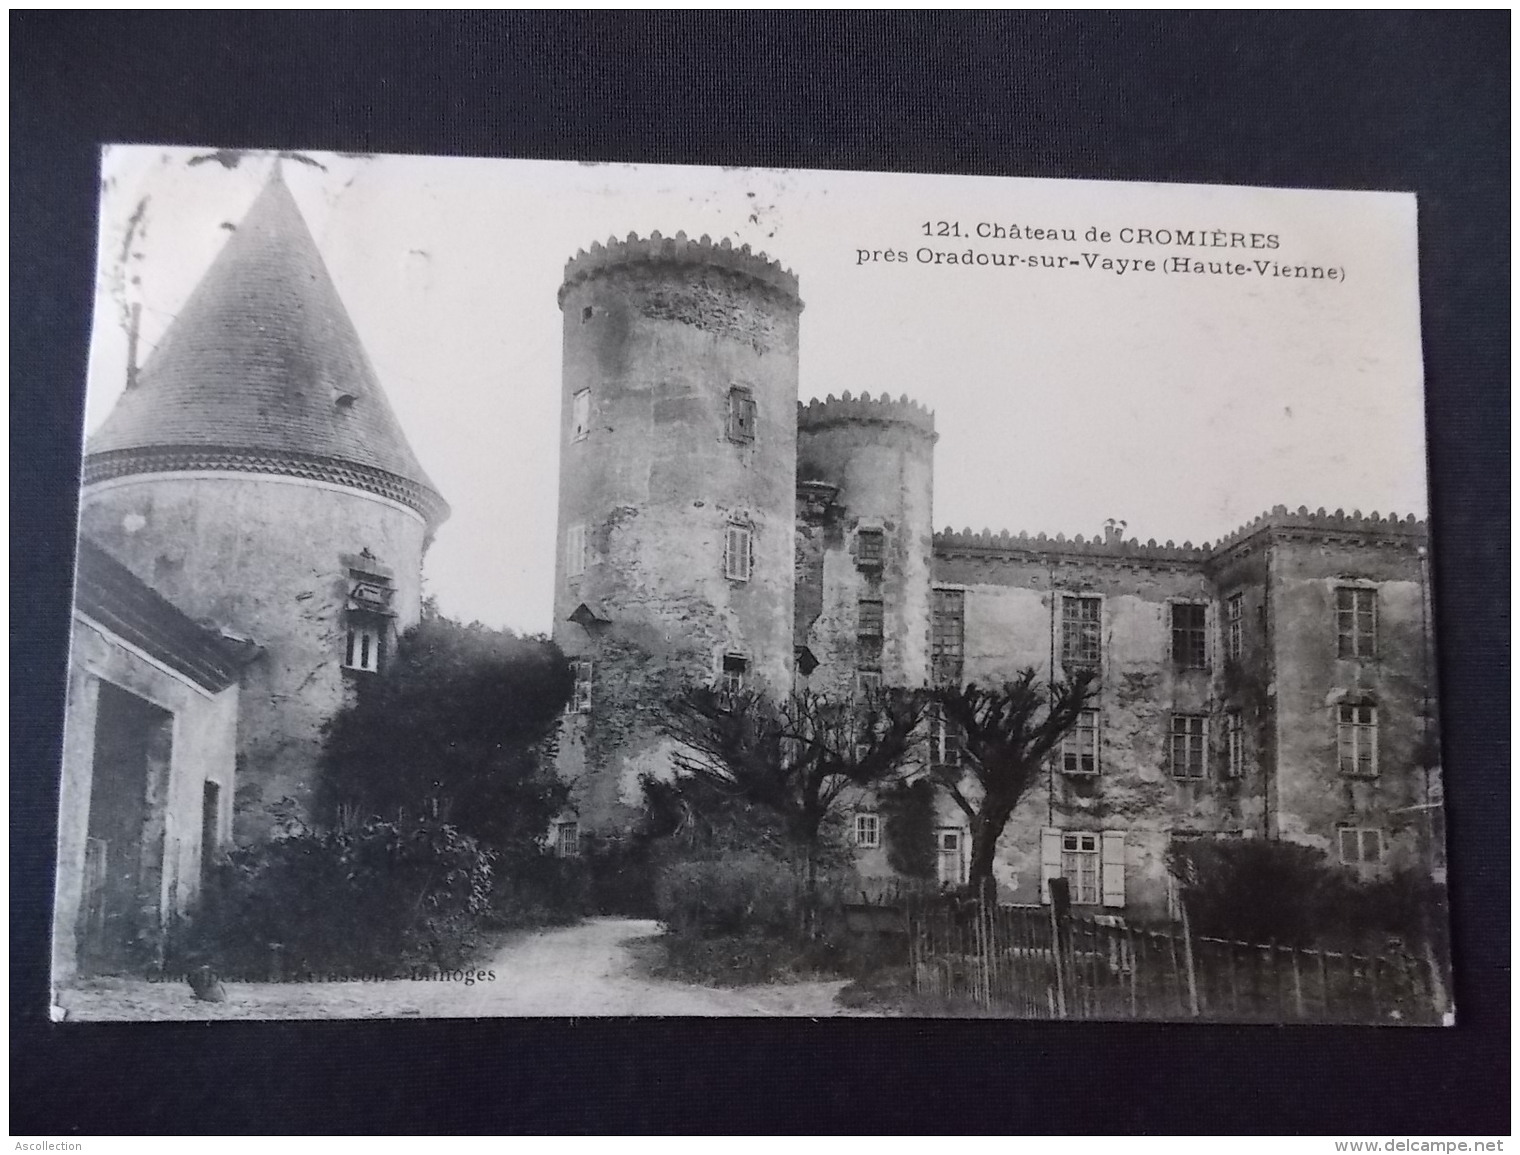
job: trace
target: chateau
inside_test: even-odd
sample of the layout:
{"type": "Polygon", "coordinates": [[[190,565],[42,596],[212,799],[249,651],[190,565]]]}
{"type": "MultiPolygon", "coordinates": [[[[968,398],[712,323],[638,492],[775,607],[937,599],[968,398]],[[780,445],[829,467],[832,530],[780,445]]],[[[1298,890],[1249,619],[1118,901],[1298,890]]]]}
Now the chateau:
{"type": "MultiPolygon", "coordinates": [[[[1048,878],[1066,876],[1077,904],[1163,914],[1169,901],[1164,855],[1172,840],[1209,836],[1284,838],[1310,844],[1366,874],[1400,865],[1439,872],[1442,852],[1425,525],[1412,518],[1276,508],[1212,546],[1129,541],[1116,521],[1090,539],[932,530],[934,416],[908,399],[860,395],[798,403],[798,279],[749,248],[654,235],[594,245],[569,261],[560,295],[564,329],[563,424],[554,636],[578,667],[578,690],[560,743],[561,770],[576,782],[576,809],[560,823],[559,846],[572,853],[582,832],[617,832],[634,818],[640,775],[667,773],[673,751],[649,709],[679,681],[848,694],[866,686],[999,681],[1031,666],[1046,680],[1097,668],[1101,691],[1004,832],[995,873],[1005,900],[1040,902],[1048,878]]],[[[942,800],[936,846],[942,882],[965,880],[970,838],[960,810],[942,800]]],[[[889,874],[882,820],[866,799],[852,818],[859,871],[889,874]]],[[[933,733],[926,757],[953,768],[960,759],[954,734],[933,733]]]]}
{"type": "MultiPolygon", "coordinates": [[[[637,815],[639,776],[672,768],[654,710],[675,686],[696,681],[785,692],[1003,679],[1031,665],[1047,680],[1096,666],[1102,691],[1003,835],[996,875],[1005,900],[1038,902],[1050,877],[1067,876],[1078,904],[1165,912],[1164,852],[1173,839],[1213,835],[1297,839],[1369,873],[1404,865],[1439,871],[1442,851],[1425,526],[1412,519],[1276,509],[1215,545],[1137,543],[1114,522],[1090,540],[933,531],[934,415],[906,399],[841,396],[798,404],[798,278],[749,248],[655,235],[595,246],[568,262],[562,287],[563,390],[553,635],[577,669],[557,756],[574,798],[552,835],[561,853],[576,853],[582,834],[624,832],[637,815]]],[[[296,204],[277,171],[86,448],[62,783],[54,932],[54,978],[127,967],[158,950],[165,925],[192,903],[216,846],[267,837],[281,805],[310,808],[323,726],[358,678],[380,675],[397,635],[420,618],[422,557],[449,509],[411,451],[296,204]]],[[[944,883],[963,881],[970,847],[960,812],[941,802],[934,850],[944,883]]],[[[885,824],[866,798],[850,821],[861,874],[889,875],[885,824]]],[[[925,756],[952,768],[960,757],[953,734],[935,731],[925,756]]]]}

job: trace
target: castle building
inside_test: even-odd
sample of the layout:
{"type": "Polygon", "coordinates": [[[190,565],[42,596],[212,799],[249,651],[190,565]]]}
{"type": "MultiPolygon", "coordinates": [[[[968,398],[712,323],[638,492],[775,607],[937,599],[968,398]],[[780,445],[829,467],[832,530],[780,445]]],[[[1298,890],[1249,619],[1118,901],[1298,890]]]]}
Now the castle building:
{"type": "Polygon", "coordinates": [[[54,969],[67,974],[78,962],[77,927],[131,924],[129,936],[150,944],[169,917],[192,900],[208,842],[257,840],[270,832],[282,804],[309,815],[323,727],[357,679],[375,675],[398,634],[420,618],[422,556],[448,509],[407,443],[301,213],[277,169],[86,448],[80,516],[81,547],[65,747],[60,883],[54,969]],[[137,606],[134,614],[88,612],[88,593],[99,586],[137,606]],[[215,653],[227,648],[239,659],[234,673],[215,653]],[[206,659],[186,669],[185,649],[206,659]]]}
{"type": "MultiPolygon", "coordinates": [[[[1214,546],[1127,541],[1118,522],[1091,540],[932,531],[934,417],[909,399],[845,395],[797,402],[798,281],[762,254],[657,234],[594,246],[569,262],[560,296],[566,334],[555,638],[576,663],[580,680],[559,753],[575,799],[560,828],[560,848],[573,853],[580,833],[624,830],[638,803],[638,777],[670,772],[670,746],[651,717],[661,698],[684,681],[849,693],[877,686],[998,682],[1032,666],[1045,681],[1097,668],[1100,692],[1004,830],[994,871],[1005,901],[1041,902],[1053,877],[1067,877],[1077,904],[1163,916],[1172,900],[1164,856],[1173,841],[1199,837],[1285,838],[1315,846],[1364,875],[1404,866],[1441,873],[1440,775],[1435,752],[1426,526],[1414,519],[1275,509],[1214,546]]],[[[942,797],[934,850],[942,883],[964,882],[970,853],[967,819],[942,797]]],[[[890,874],[883,817],[863,798],[851,826],[861,875],[890,874]]],[[[953,771],[960,759],[954,733],[933,725],[923,759],[953,771]]]]}

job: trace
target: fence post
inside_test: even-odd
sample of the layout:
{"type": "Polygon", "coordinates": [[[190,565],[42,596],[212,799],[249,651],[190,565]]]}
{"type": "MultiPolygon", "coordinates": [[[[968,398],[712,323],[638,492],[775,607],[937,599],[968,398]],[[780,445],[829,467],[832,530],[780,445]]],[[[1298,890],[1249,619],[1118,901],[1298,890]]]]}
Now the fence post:
{"type": "Polygon", "coordinates": [[[1051,952],[1055,970],[1056,986],[1056,1014],[1059,1019],[1067,1018],[1067,996],[1064,953],[1062,943],[1062,922],[1060,909],[1067,904],[1069,893],[1066,879],[1051,879],[1048,883],[1050,894],[1049,912],[1051,932],[1051,952]]]}
{"type": "Polygon", "coordinates": [[[1190,1013],[1194,1017],[1199,1017],[1200,1010],[1193,945],[1186,902],[1179,899],[1187,983],[1188,987],[1190,1013]]]}
{"type": "Polygon", "coordinates": [[[1299,965],[1299,949],[1295,946],[1290,946],[1290,952],[1296,1017],[1302,1020],[1305,1016],[1305,1010],[1301,976],[1299,965]]]}
{"type": "Polygon", "coordinates": [[[1125,941],[1128,954],[1128,974],[1131,1017],[1135,1019],[1139,1019],[1138,1008],[1138,953],[1135,947],[1133,931],[1127,919],[1125,925],[1125,941]]]}

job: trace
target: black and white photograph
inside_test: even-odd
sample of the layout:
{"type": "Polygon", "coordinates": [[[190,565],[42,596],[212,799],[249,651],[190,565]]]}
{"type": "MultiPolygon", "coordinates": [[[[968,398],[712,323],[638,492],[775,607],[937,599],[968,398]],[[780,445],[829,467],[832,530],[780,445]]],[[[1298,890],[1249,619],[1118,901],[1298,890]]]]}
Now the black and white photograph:
{"type": "Polygon", "coordinates": [[[1411,193],[206,148],[105,148],[59,803],[50,1014],[55,1021],[690,1016],[968,1018],[1443,1027],[1457,1022],[1449,934],[1415,199],[1411,193]]]}

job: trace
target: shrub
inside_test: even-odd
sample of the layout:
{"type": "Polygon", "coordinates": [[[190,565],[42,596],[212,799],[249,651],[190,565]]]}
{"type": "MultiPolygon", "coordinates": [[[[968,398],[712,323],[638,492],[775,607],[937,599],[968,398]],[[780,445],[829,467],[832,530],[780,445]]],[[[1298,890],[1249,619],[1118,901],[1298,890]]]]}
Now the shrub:
{"type": "Polygon", "coordinates": [[[421,819],[403,823],[372,820],[351,829],[315,830],[296,823],[261,845],[231,851],[203,895],[199,909],[176,933],[169,962],[176,970],[208,963],[224,975],[250,978],[291,977],[307,973],[394,976],[414,967],[456,968],[468,961],[477,944],[477,931],[488,904],[492,878],[492,855],[448,824],[421,819]]]}
{"type": "Polygon", "coordinates": [[[1201,839],[1174,846],[1168,853],[1168,868],[1179,881],[1194,933],[1261,943],[1337,945],[1393,938],[1422,939],[1444,930],[1445,890],[1423,875],[1405,872],[1366,882],[1335,864],[1317,849],[1292,842],[1254,839],[1201,839]]]}
{"type": "Polygon", "coordinates": [[[795,936],[799,923],[800,886],[796,870],[781,859],[760,852],[736,850],[714,859],[670,859],[661,863],[656,872],[654,896],[659,919],[677,936],[715,937],[725,935],[773,935],[787,940],[795,936]]]}
{"type": "Polygon", "coordinates": [[[592,910],[590,878],[582,859],[563,858],[536,846],[526,846],[498,856],[490,903],[490,920],[497,927],[518,927],[562,924],[575,921],[592,910]]]}

